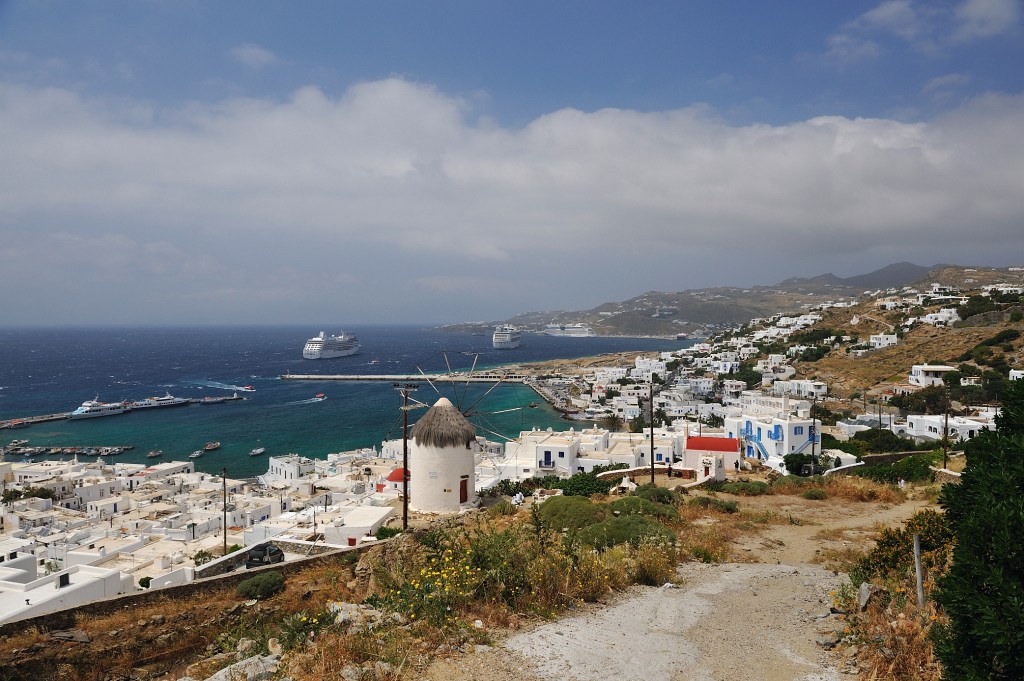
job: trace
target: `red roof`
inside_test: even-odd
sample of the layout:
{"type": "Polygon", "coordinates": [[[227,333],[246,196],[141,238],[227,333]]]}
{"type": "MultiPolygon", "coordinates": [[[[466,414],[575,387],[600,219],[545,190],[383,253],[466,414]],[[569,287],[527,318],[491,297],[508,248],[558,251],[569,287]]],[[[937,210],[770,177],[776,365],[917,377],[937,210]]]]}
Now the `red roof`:
{"type": "Polygon", "coordinates": [[[405,469],[398,467],[391,471],[387,477],[386,480],[390,482],[399,482],[403,481],[403,477],[405,473],[405,469]]]}
{"type": "Polygon", "coordinates": [[[687,438],[686,445],[686,450],[697,450],[723,452],[739,452],[739,440],[734,438],[712,437],[703,437],[691,436],[687,438]]]}

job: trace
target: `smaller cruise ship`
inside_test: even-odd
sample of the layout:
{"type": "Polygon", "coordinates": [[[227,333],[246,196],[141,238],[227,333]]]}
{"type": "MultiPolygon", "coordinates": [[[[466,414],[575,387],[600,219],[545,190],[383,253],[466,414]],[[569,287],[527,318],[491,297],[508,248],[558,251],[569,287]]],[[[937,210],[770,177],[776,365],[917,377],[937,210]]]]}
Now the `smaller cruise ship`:
{"type": "Polygon", "coordinates": [[[543,333],[550,336],[579,337],[592,337],[596,335],[590,327],[580,323],[566,325],[564,324],[550,324],[546,325],[543,333]]]}
{"type": "Polygon", "coordinates": [[[303,358],[308,359],[327,359],[354,355],[358,353],[361,347],[356,337],[350,334],[342,333],[338,335],[327,336],[322,330],[319,335],[306,341],[303,351],[303,358]]]}
{"type": "Polygon", "coordinates": [[[132,402],[128,404],[132,410],[162,407],[187,405],[192,401],[188,398],[175,397],[167,393],[161,397],[149,397],[142,400],[132,402]]]}
{"type": "Polygon", "coordinates": [[[99,402],[98,399],[84,401],[82,405],[69,414],[68,418],[73,420],[100,417],[114,415],[124,413],[130,409],[124,402],[110,403],[99,402]]]}
{"type": "Polygon", "coordinates": [[[496,349],[514,349],[520,347],[521,337],[521,332],[517,327],[507,324],[502,324],[495,328],[492,338],[492,346],[496,349]]]}

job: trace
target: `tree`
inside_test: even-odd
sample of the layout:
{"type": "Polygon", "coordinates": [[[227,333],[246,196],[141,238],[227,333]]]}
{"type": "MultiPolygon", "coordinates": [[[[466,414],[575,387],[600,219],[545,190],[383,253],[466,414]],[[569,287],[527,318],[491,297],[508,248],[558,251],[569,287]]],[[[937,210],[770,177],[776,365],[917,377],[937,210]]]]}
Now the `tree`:
{"type": "Polygon", "coordinates": [[[936,651],[944,666],[944,679],[1022,679],[1024,675],[1024,601],[1024,504],[1019,491],[1024,488],[1024,381],[1013,381],[1004,388],[1002,411],[996,418],[996,431],[984,431],[966,445],[967,463],[959,485],[945,485],[939,498],[956,538],[952,564],[946,575],[940,579],[937,597],[949,616],[949,625],[936,630],[936,651]]]}
{"type": "Polygon", "coordinates": [[[624,424],[622,417],[616,414],[611,414],[604,417],[601,421],[602,426],[606,429],[612,432],[619,432],[622,428],[624,424]]]}

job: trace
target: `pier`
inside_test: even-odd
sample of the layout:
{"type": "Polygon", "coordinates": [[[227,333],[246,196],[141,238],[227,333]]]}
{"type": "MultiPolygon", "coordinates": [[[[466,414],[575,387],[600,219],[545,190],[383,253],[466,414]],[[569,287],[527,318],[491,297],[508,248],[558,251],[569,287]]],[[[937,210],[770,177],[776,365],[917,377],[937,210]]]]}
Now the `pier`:
{"type": "Polygon", "coordinates": [[[360,381],[395,382],[451,382],[494,383],[498,382],[515,383],[525,383],[529,377],[528,374],[483,372],[481,373],[421,374],[397,374],[389,375],[379,374],[361,375],[289,374],[279,375],[282,380],[360,381]]]}
{"type": "Polygon", "coordinates": [[[5,420],[0,420],[0,429],[15,429],[23,427],[36,423],[61,420],[67,419],[71,412],[63,412],[50,414],[24,417],[5,420]]]}

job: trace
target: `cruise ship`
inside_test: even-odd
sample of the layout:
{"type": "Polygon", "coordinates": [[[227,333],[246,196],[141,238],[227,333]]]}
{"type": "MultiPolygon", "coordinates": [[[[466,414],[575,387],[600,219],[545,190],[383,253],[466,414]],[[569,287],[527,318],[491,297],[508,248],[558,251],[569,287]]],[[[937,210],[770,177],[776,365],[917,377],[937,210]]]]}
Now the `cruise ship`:
{"type": "Polygon", "coordinates": [[[303,351],[303,358],[308,359],[326,359],[353,355],[358,353],[361,347],[356,337],[343,332],[339,335],[326,336],[322,330],[319,335],[306,341],[303,351]]]}
{"type": "Polygon", "coordinates": [[[69,414],[68,419],[76,419],[92,418],[120,414],[130,409],[123,402],[113,403],[104,403],[95,399],[85,401],[81,406],[69,414]]]}
{"type": "Polygon", "coordinates": [[[507,324],[503,324],[496,327],[492,337],[492,346],[496,349],[513,349],[520,347],[521,337],[521,333],[518,328],[507,324]]]}
{"type": "Polygon", "coordinates": [[[592,337],[596,335],[592,329],[585,325],[578,323],[569,325],[559,324],[550,324],[545,327],[543,333],[550,336],[587,337],[592,337]]]}
{"type": "Polygon", "coordinates": [[[129,403],[130,409],[134,410],[161,407],[178,406],[190,404],[191,400],[187,398],[174,397],[168,393],[161,397],[150,397],[129,403]]]}

